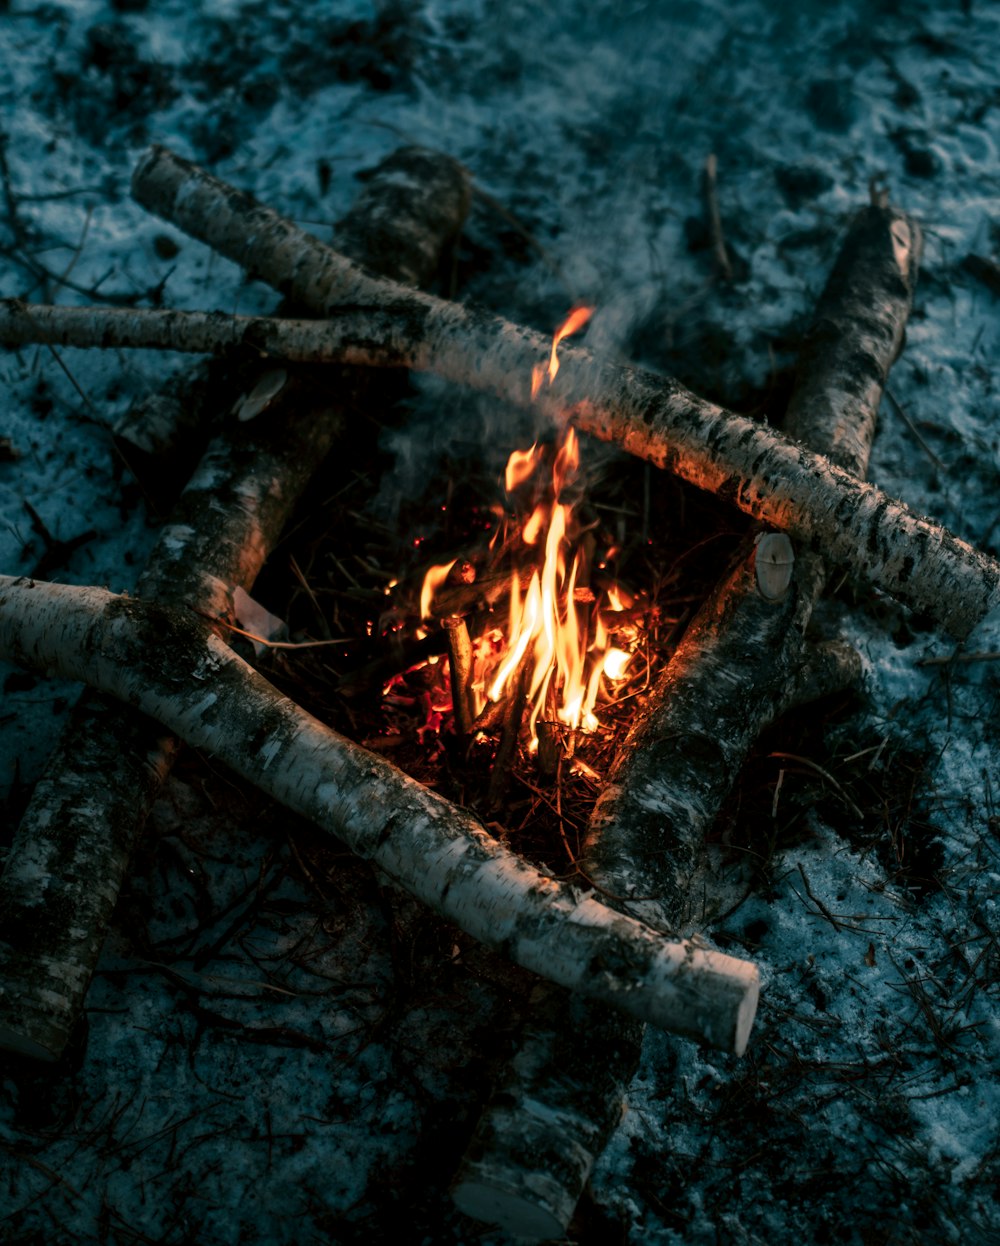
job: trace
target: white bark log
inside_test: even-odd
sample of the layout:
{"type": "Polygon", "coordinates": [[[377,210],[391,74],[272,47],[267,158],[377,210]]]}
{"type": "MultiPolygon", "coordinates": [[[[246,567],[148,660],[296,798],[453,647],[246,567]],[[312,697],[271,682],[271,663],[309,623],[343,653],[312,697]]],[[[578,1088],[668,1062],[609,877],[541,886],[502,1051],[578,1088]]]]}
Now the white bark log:
{"type": "Polygon", "coordinates": [[[902,348],[922,251],[921,233],[918,224],[899,210],[875,205],[858,212],[842,245],[799,353],[795,383],[785,417],[785,432],[862,481],[867,474],[878,409],[889,371],[902,348]]]}
{"type": "Polygon", "coordinates": [[[669,942],[635,920],[614,913],[592,897],[546,877],[502,847],[474,817],[406,777],[389,763],[328,729],[277,691],[228,649],[209,628],[177,612],[107,592],[0,577],[0,656],[32,669],[81,680],[157,719],[190,744],[208,751],[274,798],[336,836],[406,890],[488,946],[546,978],[665,1029],[699,1039],[727,1051],[743,1052],[756,1008],[759,979],[754,965],[684,942],[669,942]]]}
{"type": "MultiPolygon", "coordinates": [[[[78,1018],[134,844],[173,761],[179,743],[158,724],[94,694],[86,694],[37,786],[13,841],[0,882],[0,1047],[51,1061],[62,1053],[78,1018]]],[[[161,534],[138,587],[139,594],[166,604],[182,605],[232,623],[234,588],[250,588],[307,482],[346,427],[345,412],[361,404],[373,374],[339,372],[320,395],[293,376],[268,409],[247,424],[233,423],[212,442],[161,534]]],[[[467,177],[459,164],[437,154],[406,147],[375,168],[363,194],[340,226],[345,243],[371,264],[409,278],[429,279],[442,247],[460,226],[468,200],[467,177]]]]}
{"type": "MultiPolygon", "coordinates": [[[[755,738],[799,692],[795,685],[817,672],[804,633],[825,583],[825,562],[815,554],[795,552],[794,589],[784,600],[772,601],[763,596],[749,564],[720,586],[686,632],[645,711],[634,719],[620,762],[595,807],[585,854],[587,865],[608,889],[621,896],[656,896],[629,907],[659,928],[677,930],[698,922],[704,863],[703,838],[755,738]]],[[[919,227],[904,214],[886,207],[869,207],[854,219],[805,339],[788,413],[797,433],[852,472],[862,472],[868,462],[878,406],[887,375],[901,347],[919,265],[921,242],[919,227]]]]}
{"type": "MultiPolygon", "coordinates": [[[[1000,563],[802,446],[780,436],[765,425],[727,411],[690,393],[673,379],[601,361],[582,348],[563,347],[556,381],[542,388],[535,402],[557,420],[570,418],[579,428],[714,492],[756,518],[794,535],[799,553],[814,550],[870,586],[880,588],[933,617],[956,636],[965,636],[1000,600],[1000,563]]],[[[495,393],[522,406],[531,402],[531,369],[548,358],[552,339],[480,312],[377,280],[251,198],[158,146],[141,158],[133,179],[133,194],[143,204],[319,314],[341,317],[328,327],[313,326],[319,358],[362,364],[405,365],[495,393]]],[[[258,323],[240,330],[242,341],[279,355],[299,331],[258,323]]]]}

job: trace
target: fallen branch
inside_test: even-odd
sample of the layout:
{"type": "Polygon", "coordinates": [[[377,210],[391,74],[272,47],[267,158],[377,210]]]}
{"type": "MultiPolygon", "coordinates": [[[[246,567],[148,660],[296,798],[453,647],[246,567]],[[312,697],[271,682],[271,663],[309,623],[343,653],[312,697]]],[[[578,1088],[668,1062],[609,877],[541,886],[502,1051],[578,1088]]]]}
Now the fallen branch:
{"type": "MultiPolygon", "coordinates": [[[[14,839],[0,882],[0,1047],[50,1061],[62,1054],[78,1016],[136,840],[175,758],[179,743],[158,725],[94,694],[84,696],[36,788],[14,839]]],[[[224,624],[233,623],[233,590],[250,588],[312,473],[345,430],[351,399],[372,375],[339,376],[337,399],[291,380],[274,397],[270,407],[249,423],[233,423],[212,442],[163,530],[138,585],[139,594],[166,604],[184,605],[224,624]]],[[[380,251],[363,250],[363,257],[410,276],[430,276],[429,253],[440,248],[461,222],[469,193],[464,171],[456,162],[410,147],[391,155],[373,174],[361,198],[341,226],[349,240],[369,232],[361,217],[373,211],[383,223],[376,232],[380,251]],[[400,232],[394,244],[378,206],[382,197],[392,202],[400,232]],[[401,180],[410,192],[405,207],[400,200],[401,180]]]]}
{"type": "MultiPolygon", "coordinates": [[[[792,576],[783,556],[786,537],[762,540],[719,585],[692,622],[645,707],[635,718],[589,823],[583,868],[614,900],[663,930],[706,924],[705,898],[713,892],[704,839],[759,733],[791,704],[842,686],[861,671],[859,658],[839,645],[812,646],[805,642],[805,628],[824,585],[824,568],[817,557],[800,559],[792,576]]],[[[551,990],[547,1017],[526,1027],[464,1157],[453,1195],[461,1208],[518,1235],[552,1238],[564,1233],[590,1171],[622,1113],[625,1092],[638,1061],[642,1029],[616,1028],[606,1010],[585,1000],[571,1006],[564,994],[551,990]]],[[[866,465],[881,389],[899,349],[915,278],[920,233],[909,219],[884,207],[872,207],[855,219],[817,309],[816,327],[805,339],[791,413],[820,411],[802,432],[858,472],[866,465]],[[898,235],[905,230],[910,245],[897,249],[898,235]]]]}
{"type": "Polygon", "coordinates": [[[717,274],[724,282],[733,282],[733,271],[725,243],[717,194],[717,156],[711,152],[706,159],[703,171],[703,184],[713,257],[717,274]]]}
{"type": "Polygon", "coordinates": [[[682,942],[672,942],[571,887],[555,882],[503,848],[471,814],[446,802],[380,758],[331,731],[277,691],[230,650],[197,617],[93,588],[80,588],[0,577],[0,656],[32,669],[86,682],[157,719],[191,745],[208,751],[270,796],[339,838],[354,852],[373,863],[393,881],[476,938],[543,977],[665,1029],[699,1039],[727,1051],[743,1051],[756,1007],[759,977],[753,964],[682,942]]]}

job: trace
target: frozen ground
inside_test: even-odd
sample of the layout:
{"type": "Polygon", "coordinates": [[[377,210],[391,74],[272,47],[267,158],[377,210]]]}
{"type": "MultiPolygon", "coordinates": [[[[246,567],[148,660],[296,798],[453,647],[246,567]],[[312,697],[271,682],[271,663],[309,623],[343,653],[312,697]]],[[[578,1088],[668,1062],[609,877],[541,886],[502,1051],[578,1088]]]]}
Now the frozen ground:
{"type": "MultiPolygon", "coordinates": [[[[981,0],[929,2],[477,3],[27,3],[0,4],[0,296],[148,302],[243,311],[270,306],[272,296],[129,202],[126,186],[135,157],[148,141],[165,142],[321,232],[345,211],[355,174],[407,139],[439,148],[465,161],[481,191],[464,242],[473,297],[547,332],[578,298],[600,307],[589,341],[680,373],[693,386],[741,405],[761,404],[789,360],[849,215],[878,176],[926,229],[926,254],[906,350],[891,377],[870,475],[879,484],[996,555],[998,296],[965,263],[1000,251],[998,180],[1000,9],[981,0]],[[709,151],[718,155],[721,210],[738,280],[715,286],[701,233],[700,169],[709,151]],[[545,249],[525,244],[497,203],[545,249]]],[[[161,800],[88,1003],[87,1030],[55,1071],[3,1066],[0,1099],[0,1240],[15,1242],[474,1241],[484,1233],[449,1209],[446,1187],[516,1013],[483,956],[454,950],[449,930],[387,899],[368,873],[191,757],[161,800]]],[[[1000,1234],[997,966],[1000,825],[994,810],[997,682],[993,663],[920,667],[920,658],[950,652],[947,641],[883,601],[856,603],[842,625],[867,658],[866,705],[830,727],[820,764],[869,798],[862,825],[818,782],[811,833],[774,848],[760,889],[714,934],[722,945],[758,958],[766,986],[754,1040],[741,1062],[652,1036],[622,1124],[599,1165],[573,1240],[657,1243],[997,1241],[1000,1234]]],[[[128,590],[155,533],[106,430],[139,395],[157,392],[178,361],[144,355],[66,354],[73,382],[46,351],[0,354],[0,569],[29,573],[50,549],[25,504],[57,541],[91,534],[51,576],[128,590]]],[[[12,824],[60,729],[73,691],[5,668],[0,720],[0,786],[12,824]]],[[[754,783],[773,790],[778,766],[761,756],[754,783]]],[[[1000,649],[988,626],[969,649],[1000,649]]]]}

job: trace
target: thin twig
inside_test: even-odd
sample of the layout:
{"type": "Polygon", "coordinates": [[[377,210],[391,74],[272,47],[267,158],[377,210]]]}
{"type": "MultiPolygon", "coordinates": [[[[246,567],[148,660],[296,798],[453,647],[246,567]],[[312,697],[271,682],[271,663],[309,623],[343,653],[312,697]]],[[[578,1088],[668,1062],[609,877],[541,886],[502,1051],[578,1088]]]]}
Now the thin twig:
{"type": "Polygon", "coordinates": [[[282,642],[269,640],[209,614],[196,609],[194,612],[214,625],[220,626],[233,633],[237,634],[265,647],[276,650],[295,650],[316,648],[355,643],[355,639],[351,637],[343,637],[324,640],[301,642],[282,642]]]}
{"type": "Polygon", "coordinates": [[[933,666],[946,666],[954,664],[961,664],[979,662],[988,662],[1000,660],[1000,651],[994,651],[972,652],[968,653],[957,651],[950,655],[920,658],[915,664],[920,667],[933,666]]]}
{"type": "Polygon", "coordinates": [[[733,272],[724,239],[717,195],[717,159],[715,153],[710,153],[706,159],[704,167],[704,187],[709,227],[712,243],[713,256],[719,276],[729,284],[733,279],[733,272]]]}
{"type": "Polygon", "coordinates": [[[770,757],[792,761],[805,766],[821,776],[841,797],[844,802],[859,820],[863,821],[865,815],[848,795],[840,783],[827,771],[809,758],[785,752],[776,751],[769,754],[770,757]]]}
{"type": "Polygon", "coordinates": [[[836,930],[840,931],[845,928],[843,923],[837,918],[830,911],[814,892],[807,874],[801,862],[796,862],[797,868],[802,880],[808,897],[820,912],[836,930]]]}
{"type": "Polygon", "coordinates": [[[917,428],[895,396],[887,387],[884,392],[889,399],[897,413],[903,420],[918,443],[935,467],[942,471],[946,470],[946,466],[931,448],[922,436],[917,428]]]}

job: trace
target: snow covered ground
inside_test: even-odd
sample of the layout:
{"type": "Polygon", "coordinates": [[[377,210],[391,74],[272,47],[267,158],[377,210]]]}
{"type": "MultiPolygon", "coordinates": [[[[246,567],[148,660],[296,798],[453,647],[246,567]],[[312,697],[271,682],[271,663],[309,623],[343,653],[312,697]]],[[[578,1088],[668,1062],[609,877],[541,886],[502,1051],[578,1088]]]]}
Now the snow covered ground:
{"type": "MultiPolygon", "coordinates": [[[[710,396],[752,406],[789,362],[849,217],[878,177],[925,228],[925,257],[906,349],[890,378],[870,478],[995,555],[1000,428],[994,362],[1000,342],[997,294],[967,263],[1000,252],[1000,8],[983,2],[810,1],[398,3],[88,0],[59,4],[10,0],[0,11],[0,296],[248,311],[271,308],[274,296],[129,201],[128,178],[140,150],[163,141],[323,235],[352,200],[354,175],[408,140],[462,159],[480,189],[466,233],[467,295],[547,333],[576,300],[599,307],[588,342],[673,371],[710,396]],[[737,280],[713,285],[699,178],[708,152],[718,155],[720,208],[737,280]]],[[[448,929],[387,899],[369,873],[196,758],[186,759],[157,809],[88,1001],[87,1030],[54,1071],[5,1062],[0,1073],[0,1240],[14,1242],[493,1241],[451,1209],[446,1191],[488,1080],[518,1017],[484,956],[454,953],[448,929]]],[[[1000,1232],[998,964],[1000,825],[994,806],[998,704],[996,663],[920,666],[952,645],[884,600],[856,603],[841,625],[866,658],[866,705],[830,727],[819,764],[870,797],[862,826],[819,781],[810,832],[767,852],[766,880],[713,936],[760,963],[765,986],[755,1036],[742,1062],[653,1034],[620,1128],[598,1166],[572,1241],[658,1243],[996,1241],[1000,1232]]],[[[107,431],[137,398],[159,392],[179,360],[145,354],[65,352],[65,370],[47,351],[0,352],[0,571],[29,574],[57,542],[92,534],[51,568],[51,578],[130,589],[156,532],[107,431]]],[[[0,799],[12,826],[62,727],[75,690],[2,668],[0,799]]],[[[1000,650],[998,627],[986,623],[967,650],[1000,650]]],[[[777,782],[778,765],[759,757],[761,787],[777,782]]]]}

